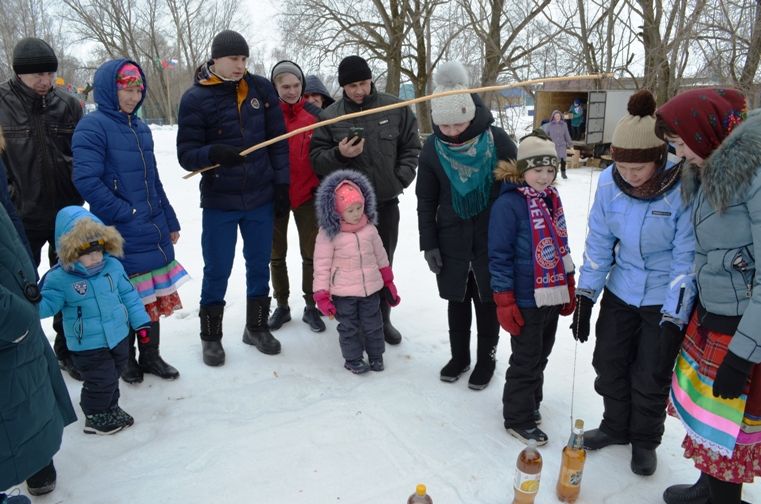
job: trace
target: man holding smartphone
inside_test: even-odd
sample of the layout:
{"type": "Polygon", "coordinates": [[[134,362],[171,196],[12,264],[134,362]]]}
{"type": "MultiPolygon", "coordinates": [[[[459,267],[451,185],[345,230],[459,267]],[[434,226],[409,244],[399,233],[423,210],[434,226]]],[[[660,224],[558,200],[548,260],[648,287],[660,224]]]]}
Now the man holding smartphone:
{"type": "MultiPolygon", "coordinates": [[[[415,178],[420,146],[416,118],[408,106],[347,121],[343,121],[315,130],[311,143],[310,154],[315,172],[323,177],[336,170],[350,168],[361,172],[369,178],[377,195],[378,205],[378,231],[392,264],[398,239],[399,221],[399,195],[415,178]]],[[[353,55],[342,59],[338,69],[338,81],[343,90],[343,97],[321,112],[320,119],[325,120],[352,113],[400,102],[397,97],[377,91],[372,80],[372,73],[366,61],[359,56],[353,55]]],[[[384,324],[384,335],[386,342],[393,345],[401,343],[401,334],[390,322],[390,307],[382,301],[381,308],[384,324]]]]}

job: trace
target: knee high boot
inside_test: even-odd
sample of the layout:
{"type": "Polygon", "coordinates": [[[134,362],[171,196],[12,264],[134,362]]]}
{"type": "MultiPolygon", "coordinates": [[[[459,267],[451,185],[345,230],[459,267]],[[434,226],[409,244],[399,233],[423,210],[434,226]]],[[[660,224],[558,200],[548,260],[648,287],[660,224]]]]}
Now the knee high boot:
{"type": "Polygon", "coordinates": [[[496,351],[499,339],[499,323],[496,314],[496,307],[492,302],[476,303],[476,318],[478,334],[477,337],[477,361],[473,371],[469,379],[469,388],[476,390],[482,390],[488,385],[494,373],[496,362],[496,351]]]}
{"type": "Polygon", "coordinates": [[[202,348],[203,362],[209,366],[219,366],[224,364],[225,360],[225,352],[223,347],[221,341],[223,335],[222,328],[224,309],[224,305],[201,305],[199,312],[200,322],[200,335],[202,342],[202,348]]]}
{"type": "Polygon", "coordinates": [[[383,326],[384,338],[387,343],[391,345],[397,345],[402,341],[402,336],[398,330],[393,326],[390,320],[390,313],[391,307],[381,297],[380,305],[383,322],[383,326]]]}
{"type": "Polygon", "coordinates": [[[164,361],[160,355],[159,349],[160,341],[160,325],[157,320],[156,322],[151,322],[149,340],[147,343],[143,343],[138,340],[138,347],[140,351],[138,363],[142,369],[144,373],[149,373],[157,376],[163,379],[175,379],[180,376],[178,370],[164,361]]]}
{"type": "Polygon", "coordinates": [[[458,380],[461,374],[470,369],[470,331],[457,331],[449,330],[449,338],[452,357],[446,365],[441,369],[440,376],[441,381],[450,382],[454,382],[458,380]]]}
{"type": "Polygon", "coordinates": [[[128,335],[129,355],[126,365],[121,374],[121,379],[128,383],[140,383],[144,380],[143,371],[138,363],[136,359],[135,337],[135,333],[131,328],[128,335]]]}
{"type": "Polygon", "coordinates": [[[269,332],[268,320],[271,298],[267,296],[247,298],[247,308],[246,327],[242,338],[244,343],[255,346],[261,352],[265,354],[272,355],[281,353],[281,343],[269,332]]]}

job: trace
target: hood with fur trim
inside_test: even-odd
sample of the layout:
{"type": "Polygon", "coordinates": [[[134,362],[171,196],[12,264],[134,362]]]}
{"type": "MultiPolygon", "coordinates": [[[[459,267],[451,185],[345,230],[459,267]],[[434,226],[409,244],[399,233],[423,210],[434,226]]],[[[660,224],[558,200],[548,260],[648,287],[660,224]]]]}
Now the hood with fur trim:
{"type": "Polygon", "coordinates": [[[749,188],[754,178],[761,168],[761,108],[749,113],[747,119],[738,126],[734,130],[710,156],[705,162],[702,170],[690,164],[685,166],[682,171],[682,194],[686,205],[691,202],[701,184],[706,198],[713,208],[720,212],[726,209],[733,202],[742,197],[749,188]]]}
{"type": "Polygon", "coordinates": [[[97,217],[82,207],[76,206],[68,206],[60,210],[56,216],[55,229],[55,235],[56,247],[60,262],[64,269],[69,269],[79,259],[79,248],[83,244],[98,240],[103,239],[105,252],[114,257],[123,257],[123,238],[115,227],[106,225],[97,217]]]}
{"type": "Polygon", "coordinates": [[[360,190],[364,198],[364,212],[370,222],[377,226],[377,202],[375,193],[370,182],[366,176],[355,170],[346,169],[333,172],[322,181],[316,193],[315,204],[319,227],[325,230],[332,240],[340,231],[340,216],[336,210],[336,202],[335,191],[342,181],[347,180],[356,185],[360,190]]]}

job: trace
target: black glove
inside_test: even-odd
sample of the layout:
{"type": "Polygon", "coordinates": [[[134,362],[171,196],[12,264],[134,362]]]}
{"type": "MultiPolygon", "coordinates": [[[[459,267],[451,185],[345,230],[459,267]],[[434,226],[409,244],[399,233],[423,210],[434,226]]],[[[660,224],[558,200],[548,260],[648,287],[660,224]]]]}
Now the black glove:
{"type": "Polygon", "coordinates": [[[237,165],[243,162],[244,158],[239,154],[240,150],[239,148],[229,145],[223,144],[212,144],[209,149],[208,155],[210,162],[217,164],[223,167],[229,167],[237,165]]]}
{"type": "Polygon", "coordinates": [[[430,271],[437,275],[442,271],[443,263],[439,248],[424,251],[424,257],[428,264],[430,271]]]}
{"type": "Polygon", "coordinates": [[[590,333],[590,325],[592,310],[594,305],[594,301],[588,297],[583,295],[576,295],[576,307],[573,314],[573,320],[570,327],[572,331],[574,339],[582,343],[586,342],[590,333]]]}
{"type": "Polygon", "coordinates": [[[276,218],[282,217],[288,214],[290,210],[289,191],[289,184],[276,184],[274,188],[274,213],[276,218]]]}
{"type": "Polygon", "coordinates": [[[737,356],[729,350],[717,371],[713,386],[713,395],[725,399],[733,399],[739,397],[743,392],[753,366],[753,363],[737,356]]]}

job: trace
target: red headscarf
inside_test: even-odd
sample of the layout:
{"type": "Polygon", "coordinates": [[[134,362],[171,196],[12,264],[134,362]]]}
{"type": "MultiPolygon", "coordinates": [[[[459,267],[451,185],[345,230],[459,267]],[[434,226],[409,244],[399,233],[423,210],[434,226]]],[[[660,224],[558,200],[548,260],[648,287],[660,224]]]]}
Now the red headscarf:
{"type": "Polygon", "coordinates": [[[692,151],[703,159],[707,159],[711,154],[740,122],[745,118],[747,107],[745,97],[739,91],[732,89],[696,89],[679,94],[667,102],[656,111],[656,116],[667,123],[670,128],[679,136],[692,151]]]}

